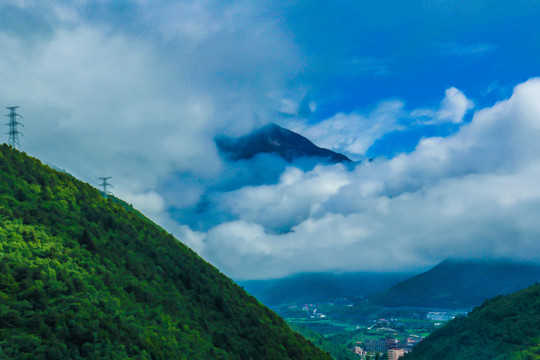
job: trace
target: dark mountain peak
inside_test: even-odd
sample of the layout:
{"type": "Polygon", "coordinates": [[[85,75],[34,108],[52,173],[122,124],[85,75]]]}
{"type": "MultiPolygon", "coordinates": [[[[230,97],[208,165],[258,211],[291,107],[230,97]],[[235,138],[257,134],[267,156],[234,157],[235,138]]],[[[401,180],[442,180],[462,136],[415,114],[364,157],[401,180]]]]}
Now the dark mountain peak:
{"type": "Polygon", "coordinates": [[[234,138],[223,136],[217,137],[215,141],[221,153],[235,161],[245,159],[249,159],[261,153],[271,154],[275,154],[289,162],[305,157],[318,157],[329,163],[347,163],[352,161],[344,155],[315,145],[308,139],[294,132],[280,126],[274,123],[270,123],[246,135],[240,137],[234,138]]]}

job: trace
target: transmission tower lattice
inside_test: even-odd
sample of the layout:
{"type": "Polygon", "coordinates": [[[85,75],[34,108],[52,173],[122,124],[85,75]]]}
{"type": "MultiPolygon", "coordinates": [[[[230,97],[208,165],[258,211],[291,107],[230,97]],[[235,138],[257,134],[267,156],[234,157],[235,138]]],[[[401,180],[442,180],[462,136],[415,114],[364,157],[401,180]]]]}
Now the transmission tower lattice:
{"type": "Polygon", "coordinates": [[[18,135],[24,135],[18,131],[17,126],[20,125],[24,128],[24,125],[17,121],[17,117],[23,117],[15,112],[20,106],[13,106],[11,107],[6,107],[11,112],[5,116],[9,117],[9,122],[5,125],[9,125],[9,131],[7,134],[9,135],[8,144],[16,148],[16,147],[20,146],[18,135]]]}
{"type": "Polygon", "coordinates": [[[113,177],[108,176],[110,177],[101,177],[97,179],[103,180],[102,181],[100,185],[101,186],[103,190],[102,190],[106,198],[110,193],[107,189],[108,186],[113,187],[107,180],[113,177]]]}

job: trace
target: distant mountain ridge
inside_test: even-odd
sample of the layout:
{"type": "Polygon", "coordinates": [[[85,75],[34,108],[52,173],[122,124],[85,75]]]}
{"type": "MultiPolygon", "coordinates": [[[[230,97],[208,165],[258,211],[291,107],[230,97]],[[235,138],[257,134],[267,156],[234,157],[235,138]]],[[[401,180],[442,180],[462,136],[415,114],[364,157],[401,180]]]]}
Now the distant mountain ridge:
{"type": "Polygon", "coordinates": [[[540,280],[540,266],[506,261],[460,261],[451,259],[442,262],[428,271],[401,282],[370,299],[372,303],[389,307],[399,307],[403,306],[420,307],[459,308],[477,306],[487,299],[500,295],[508,294],[519,290],[531,285],[540,280]]]}
{"type": "Polygon", "coordinates": [[[298,304],[304,302],[325,302],[332,301],[338,298],[357,298],[366,297],[378,292],[385,290],[399,282],[410,277],[411,273],[381,273],[356,272],[352,273],[301,273],[278,279],[241,281],[238,283],[263,303],[268,306],[273,306],[291,304],[298,304]]]}
{"type": "Polygon", "coordinates": [[[512,293],[540,281],[540,266],[536,265],[497,261],[461,261],[449,259],[440,263],[428,271],[413,276],[409,273],[369,273],[365,272],[336,274],[330,273],[301,273],[278,279],[241,281],[238,283],[269,307],[296,303],[330,301],[342,297],[355,298],[366,297],[371,304],[389,307],[427,307],[457,309],[473,307],[492,297],[512,293]]]}
{"type": "Polygon", "coordinates": [[[236,138],[221,136],[216,138],[215,142],[218,148],[222,153],[233,161],[249,159],[259,154],[275,154],[289,162],[302,157],[318,157],[330,163],[347,163],[352,162],[349,158],[342,154],[323,148],[317,146],[312,142],[306,138],[294,132],[284,128],[274,123],[271,123],[246,135],[236,138]]]}

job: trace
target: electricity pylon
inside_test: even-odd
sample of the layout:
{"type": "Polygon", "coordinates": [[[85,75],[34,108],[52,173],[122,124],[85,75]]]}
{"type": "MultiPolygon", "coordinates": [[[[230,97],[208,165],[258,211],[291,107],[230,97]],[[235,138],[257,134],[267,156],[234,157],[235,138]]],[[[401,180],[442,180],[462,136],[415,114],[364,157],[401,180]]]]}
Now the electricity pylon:
{"type": "Polygon", "coordinates": [[[9,134],[8,144],[16,148],[20,145],[18,137],[19,134],[24,135],[18,131],[17,126],[20,125],[24,127],[24,125],[17,121],[17,117],[23,118],[22,116],[16,113],[16,109],[20,107],[18,106],[6,107],[11,112],[7,115],[9,118],[9,122],[5,125],[9,125],[9,132],[6,134],[9,134]]]}
{"type": "Polygon", "coordinates": [[[107,182],[108,179],[113,178],[109,176],[110,177],[101,177],[97,179],[103,180],[102,181],[100,185],[101,186],[102,186],[105,197],[107,197],[110,193],[107,189],[108,186],[113,187],[110,183],[107,182]]]}

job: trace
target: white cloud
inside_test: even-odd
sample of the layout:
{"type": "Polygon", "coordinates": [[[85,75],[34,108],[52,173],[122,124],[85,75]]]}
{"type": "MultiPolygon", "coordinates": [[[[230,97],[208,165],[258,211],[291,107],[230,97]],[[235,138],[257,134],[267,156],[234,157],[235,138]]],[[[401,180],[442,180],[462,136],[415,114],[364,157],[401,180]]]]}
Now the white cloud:
{"type": "Polygon", "coordinates": [[[348,181],[344,167],[340,165],[327,167],[319,166],[309,172],[305,173],[296,168],[289,168],[283,173],[278,184],[253,187],[245,187],[235,191],[224,194],[220,199],[220,203],[224,210],[233,214],[239,218],[262,226],[269,231],[276,232],[288,231],[294,226],[317,214],[321,206],[328,198],[337,193],[342,186],[346,185],[348,181]]]}
{"type": "Polygon", "coordinates": [[[242,133],[265,121],[257,115],[275,113],[287,91],[285,85],[290,75],[302,65],[292,44],[271,18],[262,19],[256,6],[237,3],[225,4],[215,1],[164,2],[161,7],[150,1],[132,5],[128,24],[123,14],[118,14],[113,23],[91,15],[92,11],[114,14],[114,6],[106,3],[72,3],[19,1],[16,5],[25,12],[16,15],[41,20],[35,28],[22,22],[23,31],[16,32],[0,29],[0,45],[5,53],[0,59],[0,81],[11,86],[0,89],[0,96],[7,105],[19,105],[25,127],[21,144],[23,150],[61,168],[94,185],[100,176],[112,176],[113,192],[197,249],[203,248],[205,235],[175,223],[168,211],[170,207],[183,208],[197,205],[218,179],[233,179],[217,153],[213,139],[217,133],[242,133]]]}
{"type": "Polygon", "coordinates": [[[25,137],[20,140],[24,150],[69,171],[80,178],[95,185],[98,176],[112,176],[117,194],[125,194],[127,201],[134,202],[148,194],[161,192],[160,186],[177,173],[182,173],[190,189],[189,200],[172,197],[164,198],[167,205],[195,204],[204,193],[201,188],[225,171],[212,139],[217,133],[243,133],[262,121],[255,114],[271,113],[277,109],[288,74],[300,64],[291,48],[291,41],[282,34],[271,19],[260,20],[256,6],[237,3],[227,5],[215,1],[163,2],[163,8],[147,1],[132,5],[130,20],[138,24],[136,33],[121,15],[113,24],[85,17],[95,8],[102,12],[113,11],[106,2],[96,4],[55,2],[41,6],[40,2],[20,1],[15,5],[26,11],[25,16],[42,19],[48,31],[38,36],[27,35],[42,30],[29,27],[18,33],[0,30],[0,45],[6,53],[0,60],[0,81],[11,85],[0,90],[4,102],[21,106],[20,112],[24,117],[25,137]],[[192,15],[191,25],[181,21],[184,17],[192,15]]]}
{"type": "Polygon", "coordinates": [[[455,124],[459,124],[463,123],[465,114],[470,110],[474,108],[474,103],[469,99],[459,90],[454,87],[446,89],[444,99],[441,101],[439,109],[435,110],[427,108],[414,110],[410,112],[410,117],[414,118],[424,124],[440,124],[449,122],[455,124]]]}
{"type": "Polygon", "coordinates": [[[305,123],[297,123],[292,125],[292,129],[307,137],[319,146],[327,148],[353,156],[362,157],[373,143],[384,134],[401,128],[398,122],[399,118],[404,114],[403,108],[404,104],[400,101],[388,101],[379,104],[376,108],[367,115],[363,115],[359,113],[355,112],[349,114],[339,113],[330,118],[313,125],[305,123]]]}
{"type": "Polygon", "coordinates": [[[298,113],[299,108],[299,104],[294,101],[290,99],[282,99],[281,102],[280,112],[287,115],[297,115],[298,113]]]}
{"type": "MultiPolygon", "coordinates": [[[[466,113],[474,107],[474,103],[470,100],[458,89],[451,87],[445,91],[445,96],[441,102],[438,109],[423,108],[407,112],[403,101],[395,100],[383,102],[368,114],[362,114],[358,112],[346,113],[338,113],[332,117],[314,124],[310,124],[305,121],[298,121],[292,124],[291,128],[305,136],[319,145],[350,156],[354,158],[362,158],[374,143],[388,133],[405,129],[403,122],[412,120],[425,125],[432,124],[438,125],[449,122],[456,124],[462,124],[466,113]]],[[[297,112],[289,106],[289,114],[296,114],[297,112]]]]}
{"type": "Polygon", "coordinates": [[[455,88],[451,87],[445,91],[445,97],[442,102],[439,111],[435,114],[438,121],[449,121],[453,123],[459,123],[463,122],[463,118],[467,111],[473,108],[474,106],[473,102],[466,97],[462,92],[455,88]]]}
{"type": "Polygon", "coordinates": [[[23,144],[27,151],[39,155],[42,159],[68,169],[89,182],[100,176],[111,175],[117,183],[131,184],[131,191],[148,191],[157,184],[159,178],[176,169],[186,168],[192,171],[206,173],[220,165],[211,137],[206,136],[208,131],[216,131],[208,121],[213,117],[213,98],[193,92],[183,98],[172,101],[161,95],[163,90],[155,80],[160,77],[159,67],[150,55],[155,51],[151,45],[139,42],[135,43],[120,35],[110,36],[105,29],[81,27],[74,30],[58,30],[51,38],[28,49],[22,40],[0,37],[0,44],[9,50],[9,55],[0,60],[1,79],[14,85],[2,91],[2,97],[20,105],[26,128],[23,144]]]}
{"type": "Polygon", "coordinates": [[[205,250],[205,246],[206,234],[198,232],[191,230],[188,226],[175,224],[171,222],[170,227],[174,228],[173,234],[177,239],[181,239],[182,243],[188,245],[191,249],[200,254],[205,250]]]}
{"type": "MultiPolygon", "coordinates": [[[[461,124],[452,136],[424,138],[412,153],[360,164],[353,171],[337,166],[320,166],[305,172],[287,164],[268,155],[233,164],[221,160],[212,141],[215,134],[243,134],[281,109],[296,115],[306,90],[296,88],[290,78],[301,72],[305,59],[278,19],[262,15],[256,3],[241,1],[226,4],[216,1],[156,2],[144,1],[134,2],[129,22],[120,16],[114,24],[88,15],[88,2],[48,6],[35,1],[10,1],[43,22],[20,33],[0,29],[0,82],[10,85],[0,89],[5,105],[20,105],[25,127],[22,149],[95,185],[99,176],[110,176],[115,190],[228,274],[241,278],[276,277],[302,271],[346,270],[387,270],[429,266],[448,256],[466,257],[489,256],[534,260],[538,252],[540,197],[538,190],[540,138],[540,79],[533,79],[516,87],[511,98],[484,109],[477,109],[470,123],[463,118],[474,105],[461,91],[450,87],[438,108],[405,111],[402,101],[383,101],[370,113],[340,113],[317,124],[297,123],[295,129],[321,146],[361,157],[378,138],[403,127],[401,120],[461,124]],[[209,232],[195,231],[173,220],[182,216],[190,208],[192,218],[201,210],[209,232]]],[[[317,110],[315,101],[307,105],[311,112],[317,110]]],[[[113,6],[101,1],[98,8],[113,6]]]]}
{"type": "Polygon", "coordinates": [[[154,191],[149,192],[145,193],[128,194],[130,193],[118,193],[117,196],[126,199],[130,199],[134,208],[138,209],[138,210],[152,218],[156,216],[160,216],[166,209],[166,205],[165,201],[162,196],[154,191]]]}
{"type": "Polygon", "coordinates": [[[330,182],[342,185],[332,191],[324,193],[325,181],[309,185],[315,174],[293,175],[291,181],[282,180],[279,185],[242,189],[239,193],[260,195],[256,197],[238,197],[239,206],[253,200],[253,207],[245,210],[242,220],[220,225],[209,233],[207,246],[203,251],[227,273],[239,278],[278,277],[294,272],[336,270],[374,270],[387,271],[408,268],[423,268],[451,256],[459,258],[509,258],[536,262],[540,247],[538,240],[540,225],[536,220],[540,210],[540,192],[536,183],[540,175],[539,146],[536,140],[540,134],[540,106],[535,100],[540,94],[540,79],[533,79],[516,87],[512,98],[477,112],[471,121],[449,138],[425,138],[411,154],[403,154],[389,160],[380,159],[359,165],[353,172],[337,171],[331,167],[318,167],[317,177],[336,176],[330,182]],[[317,209],[285,234],[278,235],[266,232],[263,221],[252,212],[264,209],[264,214],[278,214],[277,209],[294,209],[295,204],[317,204],[317,209]],[[309,189],[307,198],[303,198],[300,189],[309,189]],[[288,204],[280,204],[283,198],[293,201],[288,204]],[[278,202],[275,212],[267,209],[278,202]],[[327,194],[317,200],[317,194],[327,194]]]}

